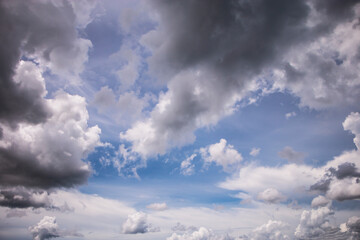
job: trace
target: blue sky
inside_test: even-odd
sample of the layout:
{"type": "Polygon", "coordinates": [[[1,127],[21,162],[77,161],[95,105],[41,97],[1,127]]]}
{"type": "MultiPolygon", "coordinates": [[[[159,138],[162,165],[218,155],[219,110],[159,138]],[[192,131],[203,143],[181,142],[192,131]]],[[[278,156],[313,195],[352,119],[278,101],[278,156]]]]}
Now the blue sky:
{"type": "Polygon", "coordinates": [[[0,239],[164,239],[168,240],[313,239],[357,239],[360,235],[360,162],[360,129],[359,28],[360,6],[358,1],[270,1],[178,1],[146,0],[112,1],[80,0],[32,1],[4,1],[0,3],[0,103],[0,239]]]}

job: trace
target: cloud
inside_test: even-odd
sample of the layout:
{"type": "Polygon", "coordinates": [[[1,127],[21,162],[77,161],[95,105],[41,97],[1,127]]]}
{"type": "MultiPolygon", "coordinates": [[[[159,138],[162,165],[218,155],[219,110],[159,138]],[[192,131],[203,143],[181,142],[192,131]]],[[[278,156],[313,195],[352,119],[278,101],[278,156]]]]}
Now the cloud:
{"type": "Polygon", "coordinates": [[[199,229],[193,226],[190,226],[188,227],[184,225],[180,224],[182,223],[177,222],[175,226],[170,229],[175,232],[180,232],[189,231],[193,232],[198,230],[199,229]]]}
{"type": "Polygon", "coordinates": [[[331,205],[331,200],[330,200],[325,197],[321,195],[319,195],[319,196],[313,199],[311,203],[311,206],[312,208],[323,207],[331,205]]]}
{"type": "Polygon", "coordinates": [[[208,146],[199,150],[203,159],[206,165],[207,164],[211,164],[213,161],[217,166],[222,166],[223,170],[227,172],[231,172],[235,170],[239,167],[239,163],[243,160],[242,155],[235,149],[234,149],[233,145],[227,144],[227,141],[224,139],[220,139],[219,143],[216,143],[208,146]]]}
{"type": "Polygon", "coordinates": [[[358,70],[355,52],[345,48],[350,42],[340,41],[342,37],[341,28],[355,39],[355,45],[359,45],[352,29],[357,20],[357,9],[354,1],[339,7],[335,2],[312,1],[296,1],[291,3],[280,0],[271,5],[266,1],[213,1],[209,3],[186,1],[179,3],[168,3],[160,0],[149,3],[155,13],[154,20],[157,24],[155,28],[142,36],[140,43],[152,52],[148,59],[149,73],[167,86],[167,90],[159,95],[159,100],[148,118],[134,123],[132,127],[120,134],[122,140],[128,141],[131,145],[129,149],[144,158],[153,157],[164,154],[173,147],[181,147],[195,141],[194,131],[199,128],[207,127],[217,124],[220,119],[233,113],[238,108],[237,104],[258,90],[264,95],[274,92],[287,90],[301,98],[301,105],[316,108],[335,106],[340,102],[353,103],[359,92],[360,84],[357,80],[358,70]],[[341,58],[344,64],[337,65],[332,52],[340,46],[341,58]],[[332,47],[322,39],[328,37],[332,47]],[[352,81],[352,86],[347,84],[352,81]]]}
{"type": "Polygon", "coordinates": [[[316,180],[321,178],[322,174],[322,169],[318,169],[304,165],[288,164],[278,167],[270,167],[258,166],[254,164],[249,164],[241,168],[239,172],[227,178],[225,181],[220,183],[219,186],[225,189],[234,190],[239,190],[247,192],[254,196],[265,189],[269,188],[273,188],[289,196],[298,197],[303,196],[304,193],[316,180]]]}
{"type": "Polygon", "coordinates": [[[16,218],[20,218],[26,216],[27,216],[27,215],[26,211],[23,211],[15,209],[11,209],[7,212],[6,217],[7,218],[11,218],[15,217],[16,218]]]}
{"type": "Polygon", "coordinates": [[[356,216],[352,216],[354,217],[349,218],[347,222],[345,224],[345,232],[349,233],[349,235],[352,236],[348,239],[356,239],[360,237],[360,218],[356,216]]]}
{"type": "Polygon", "coordinates": [[[141,62],[141,60],[140,56],[136,53],[136,49],[132,49],[126,45],[122,45],[121,49],[116,53],[109,57],[113,60],[117,59],[115,60],[118,62],[122,63],[120,69],[116,70],[114,73],[121,84],[121,90],[127,90],[132,87],[139,76],[139,70],[141,62]]]}
{"type": "Polygon", "coordinates": [[[127,219],[122,226],[122,232],[125,234],[135,234],[139,233],[156,232],[161,230],[158,228],[154,228],[149,224],[147,222],[147,216],[145,213],[141,212],[135,212],[135,213],[128,215],[127,219]]]}
{"type": "Polygon", "coordinates": [[[167,209],[168,209],[167,205],[164,201],[163,203],[153,203],[149,205],[145,206],[149,209],[157,211],[163,211],[167,209]]]}
{"type": "Polygon", "coordinates": [[[1,126],[3,130],[3,136],[0,140],[0,178],[3,186],[13,186],[18,185],[23,186],[36,187],[45,189],[55,187],[72,187],[86,182],[91,172],[91,166],[82,160],[96,147],[101,145],[100,136],[101,131],[97,126],[89,127],[87,123],[89,116],[86,107],[86,103],[84,98],[76,95],[71,95],[60,91],[55,94],[55,99],[46,99],[51,116],[47,121],[36,125],[26,124],[22,124],[16,129],[9,128],[5,125],[1,126]]]}
{"type": "Polygon", "coordinates": [[[294,112],[290,112],[285,114],[286,119],[288,119],[292,117],[295,117],[297,114],[294,112]]]}
{"type": "Polygon", "coordinates": [[[10,188],[0,189],[0,206],[3,206],[11,208],[26,208],[30,207],[35,208],[45,208],[49,209],[52,208],[52,202],[48,195],[48,192],[40,190],[36,191],[22,187],[16,187],[10,188]]]}
{"type": "Polygon", "coordinates": [[[56,219],[55,217],[45,216],[37,225],[30,227],[29,226],[29,230],[32,234],[34,240],[42,240],[60,237],[61,236],[59,232],[58,224],[56,223],[56,219]]]}
{"type": "Polygon", "coordinates": [[[360,150],[360,113],[356,112],[352,112],[350,115],[349,114],[343,123],[343,129],[349,131],[355,135],[354,142],[354,143],[358,150],[359,148],[360,150]]]}
{"type": "Polygon", "coordinates": [[[254,157],[255,157],[259,154],[261,149],[259,148],[252,148],[250,153],[249,154],[254,157]]]}
{"type": "Polygon", "coordinates": [[[182,235],[178,235],[177,233],[173,233],[170,237],[167,238],[167,240],[230,240],[234,239],[227,235],[218,235],[213,232],[213,231],[208,229],[204,227],[200,227],[198,230],[194,231],[191,233],[185,233],[182,235]]]}
{"type": "MultiPolygon", "coordinates": [[[[0,6],[1,18],[0,30],[4,33],[0,43],[0,77],[2,83],[0,87],[0,101],[2,104],[0,110],[0,121],[16,127],[18,123],[23,122],[36,124],[45,121],[49,116],[46,106],[42,98],[46,92],[42,85],[36,81],[39,75],[33,64],[20,61],[21,56],[31,59],[40,64],[41,68],[49,68],[51,72],[66,78],[70,82],[79,82],[79,75],[83,70],[83,65],[88,59],[87,53],[92,44],[88,39],[79,38],[77,32],[78,8],[75,9],[69,2],[65,1],[55,4],[51,1],[26,1],[12,2],[2,2],[0,6]]],[[[82,12],[86,15],[91,10],[87,7],[87,13],[82,12]]]]}
{"type": "Polygon", "coordinates": [[[195,154],[193,154],[185,160],[181,162],[180,169],[181,174],[188,176],[194,174],[195,169],[194,171],[195,166],[196,165],[192,164],[193,159],[198,155],[194,153],[195,154]]]}
{"type": "Polygon", "coordinates": [[[116,124],[123,126],[129,126],[133,122],[143,118],[144,116],[143,110],[148,106],[149,102],[152,98],[151,95],[147,94],[142,98],[138,97],[137,93],[130,91],[123,93],[116,97],[114,91],[107,86],[103,86],[94,96],[93,103],[99,113],[106,116],[116,122],[116,124]]]}
{"type": "Polygon", "coordinates": [[[261,191],[257,196],[257,199],[261,200],[267,203],[278,203],[286,200],[287,198],[276,189],[272,188],[267,188],[269,189],[265,189],[262,193],[261,191]]]}
{"type": "Polygon", "coordinates": [[[305,155],[305,154],[301,152],[297,152],[292,149],[291,147],[287,146],[284,149],[279,152],[278,153],[279,157],[280,157],[289,161],[290,162],[296,163],[298,164],[303,163],[303,162],[305,155]]]}
{"type": "Polygon", "coordinates": [[[345,200],[357,199],[360,198],[360,187],[358,183],[359,181],[360,174],[357,170],[355,163],[345,162],[338,165],[337,169],[333,167],[328,168],[325,173],[322,179],[317,182],[310,187],[310,190],[316,191],[327,194],[325,195],[331,199],[342,201],[345,200]]]}
{"type": "Polygon", "coordinates": [[[280,221],[269,220],[266,224],[260,226],[254,229],[250,235],[250,239],[253,240],[289,240],[290,238],[289,236],[284,233],[284,231],[288,229],[289,225],[284,223],[280,221]]]}
{"type": "Polygon", "coordinates": [[[320,207],[316,209],[308,210],[304,210],[301,216],[300,222],[296,229],[295,234],[296,237],[301,239],[302,238],[312,238],[320,236],[331,230],[334,227],[330,225],[329,221],[329,217],[333,215],[335,213],[327,206],[325,207],[320,207]]]}

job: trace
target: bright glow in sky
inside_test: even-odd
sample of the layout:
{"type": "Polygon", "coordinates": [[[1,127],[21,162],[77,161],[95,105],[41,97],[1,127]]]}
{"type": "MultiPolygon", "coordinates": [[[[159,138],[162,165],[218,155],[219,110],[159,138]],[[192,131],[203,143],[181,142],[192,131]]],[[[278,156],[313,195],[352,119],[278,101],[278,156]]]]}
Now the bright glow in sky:
{"type": "Polygon", "coordinates": [[[313,239],[360,239],[360,2],[355,0],[208,0],[103,0],[2,0],[0,7],[0,239],[100,239],[229,240],[252,239],[256,240],[313,239]]]}

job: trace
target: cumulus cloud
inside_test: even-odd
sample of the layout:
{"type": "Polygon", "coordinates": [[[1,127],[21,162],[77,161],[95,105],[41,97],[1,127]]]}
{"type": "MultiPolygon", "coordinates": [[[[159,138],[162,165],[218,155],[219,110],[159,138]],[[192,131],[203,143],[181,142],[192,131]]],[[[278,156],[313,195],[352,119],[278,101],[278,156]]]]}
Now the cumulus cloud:
{"type": "Polygon", "coordinates": [[[260,88],[265,93],[288,90],[295,95],[300,97],[301,105],[319,108],[334,106],[340,103],[354,103],[359,91],[360,84],[357,79],[359,69],[355,51],[350,51],[348,46],[360,46],[354,29],[358,16],[356,1],[350,1],[340,6],[334,1],[300,1],[290,2],[278,0],[270,6],[267,1],[212,1],[208,3],[185,1],[176,4],[158,0],[149,4],[156,13],[154,19],[158,24],[156,28],[143,36],[140,42],[152,52],[148,60],[150,74],[157,77],[160,82],[167,84],[167,91],[160,94],[158,103],[147,119],[134,123],[130,129],[121,133],[121,138],[131,143],[131,150],[146,158],[166,153],[168,149],[192,143],[195,139],[194,131],[199,128],[214,125],[222,118],[236,111],[236,104],[260,88]],[[344,31],[348,37],[343,41],[344,31]],[[269,90],[263,86],[271,85],[269,90]],[[339,49],[337,54],[333,49],[339,49]]]}
{"type": "Polygon", "coordinates": [[[0,206],[3,206],[11,208],[26,208],[30,207],[35,208],[45,208],[49,209],[52,208],[52,202],[50,198],[49,199],[49,194],[45,191],[38,190],[38,191],[31,190],[23,187],[15,187],[13,188],[8,188],[0,189],[0,206]]]}
{"type": "Polygon", "coordinates": [[[253,240],[289,240],[290,238],[287,234],[283,233],[289,228],[289,225],[284,223],[280,221],[269,220],[268,223],[265,224],[254,229],[250,235],[250,239],[253,240]]]}
{"type": "Polygon", "coordinates": [[[345,162],[338,165],[337,169],[333,167],[328,168],[325,173],[321,180],[317,182],[310,187],[310,190],[325,193],[327,197],[337,200],[341,201],[346,200],[356,199],[360,198],[360,192],[359,179],[360,175],[354,162],[345,162]]]}
{"type": "Polygon", "coordinates": [[[331,205],[331,200],[330,200],[325,197],[321,195],[319,195],[319,196],[313,199],[311,203],[311,206],[312,208],[323,207],[330,205],[331,205]]]}
{"type": "Polygon", "coordinates": [[[303,163],[303,162],[305,155],[304,153],[295,151],[291,147],[287,146],[284,149],[279,152],[278,153],[279,157],[280,157],[289,161],[289,162],[298,163],[296,164],[303,163]]]}
{"type": "Polygon", "coordinates": [[[191,233],[185,233],[181,235],[174,233],[169,237],[168,236],[167,240],[232,240],[233,238],[228,235],[220,235],[216,234],[210,229],[208,229],[204,227],[200,227],[198,230],[194,231],[191,233]]]}
{"type": "Polygon", "coordinates": [[[12,129],[2,124],[3,134],[2,139],[0,139],[0,174],[1,184],[6,186],[17,185],[43,188],[60,187],[70,187],[81,184],[86,182],[91,172],[91,166],[82,160],[97,146],[101,145],[100,138],[100,130],[97,126],[89,127],[87,123],[89,116],[86,107],[86,102],[84,98],[76,95],[70,95],[64,92],[60,91],[56,93],[55,98],[46,100],[51,114],[51,116],[47,121],[34,126],[30,124],[22,124],[16,129],[12,129]]]}
{"type": "Polygon", "coordinates": [[[180,169],[181,174],[188,176],[194,174],[195,169],[194,171],[195,166],[196,165],[192,164],[193,159],[198,155],[194,153],[195,154],[193,154],[185,160],[181,162],[180,169]]]}
{"type": "Polygon", "coordinates": [[[296,229],[295,234],[296,238],[312,238],[320,236],[324,234],[333,228],[334,227],[329,224],[329,219],[334,213],[328,206],[324,207],[320,207],[316,209],[308,210],[304,210],[301,216],[300,222],[296,229]]]}
{"type": "MultiPolygon", "coordinates": [[[[287,195],[290,195],[296,198],[302,196],[306,192],[326,195],[327,199],[343,201],[346,200],[359,199],[360,195],[359,172],[359,165],[358,161],[360,154],[359,150],[351,150],[343,153],[328,162],[324,165],[319,167],[314,167],[303,164],[299,165],[292,163],[274,167],[257,166],[254,162],[244,166],[236,173],[231,176],[225,181],[219,184],[220,187],[231,190],[237,190],[244,191],[253,196],[267,188],[273,188],[287,195]]],[[[354,135],[356,140],[358,135],[355,127],[359,119],[353,117],[358,114],[352,113],[346,118],[343,124],[345,129],[353,131],[354,135]]],[[[294,159],[298,156],[291,154],[287,157],[294,159]]]]}
{"type": "MultiPolygon", "coordinates": [[[[38,72],[30,62],[26,63],[19,61],[22,56],[25,56],[40,64],[41,68],[48,68],[54,73],[66,77],[68,81],[79,81],[78,76],[83,70],[83,65],[88,59],[87,53],[92,44],[89,40],[78,37],[77,30],[78,8],[75,9],[68,1],[63,1],[56,4],[52,1],[8,1],[0,3],[1,20],[0,30],[4,33],[1,40],[0,57],[0,77],[2,83],[0,87],[0,100],[2,104],[0,110],[0,121],[12,125],[14,128],[19,122],[38,123],[45,121],[49,116],[46,106],[42,98],[46,92],[41,83],[36,81],[38,72]]],[[[91,9],[89,9],[85,15],[89,13],[91,9]]]]}
{"type": "Polygon", "coordinates": [[[261,191],[257,196],[257,199],[261,200],[267,203],[278,203],[286,200],[287,198],[276,189],[272,188],[267,188],[269,189],[265,189],[262,193],[261,191]]]}
{"type": "Polygon", "coordinates": [[[354,216],[350,218],[349,218],[347,222],[345,224],[343,231],[348,233],[350,235],[349,239],[352,240],[358,239],[360,236],[360,219],[358,216],[354,216]]]}
{"type": "Polygon", "coordinates": [[[149,205],[145,206],[149,209],[157,211],[162,211],[167,209],[168,208],[166,203],[164,202],[162,203],[153,203],[149,205]]]}
{"type": "Polygon", "coordinates": [[[249,154],[254,157],[258,155],[259,154],[261,149],[259,148],[252,148],[249,154]]]}
{"type": "Polygon", "coordinates": [[[135,212],[135,213],[128,215],[127,219],[122,226],[122,232],[125,234],[135,234],[139,233],[156,232],[161,230],[158,228],[153,228],[150,223],[149,225],[147,222],[147,216],[145,213],[141,212],[135,212]]]}
{"type": "Polygon", "coordinates": [[[227,172],[231,172],[235,170],[239,167],[239,163],[243,160],[242,156],[236,149],[235,150],[233,145],[227,144],[227,141],[224,139],[220,139],[219,143],[216,143],[208,146],[199,150],[203,159],[205,163],[205,164],[209,164],[213,162],[218,166],[222,166],[223,170],[227,172]]]}
{"type": "Polygon", "coordinates": [[[360,113],[356,112],[352,112],[351,114],[347,116],[347,117],[343,123],[344,130],[345,130],[349,131],[355,135],[354,142],[354,143],[358,150],[360,150],[360,113]]]}
{"type": "Polygon", "coordinates": [[[47,216],[45,216],[37,225],[30,227],[29,226],[29,230],[32,234],[34,240],[42,240],[60,237],[59,228],[55,217],[47,216]]]}

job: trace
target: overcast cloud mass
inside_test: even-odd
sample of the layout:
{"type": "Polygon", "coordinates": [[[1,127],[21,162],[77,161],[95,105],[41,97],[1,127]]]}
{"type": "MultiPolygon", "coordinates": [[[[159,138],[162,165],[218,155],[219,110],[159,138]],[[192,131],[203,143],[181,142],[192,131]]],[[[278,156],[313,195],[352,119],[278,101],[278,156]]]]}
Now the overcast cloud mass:
{"type": "Polygon", "coordinates": [[[360,68],[360,0],[208,0],[136,0],[132,1],[94,0],[1,0],[0,8],[0,239],[127,239],[216,240],[356,239],[360,238],[360,68]]]}

